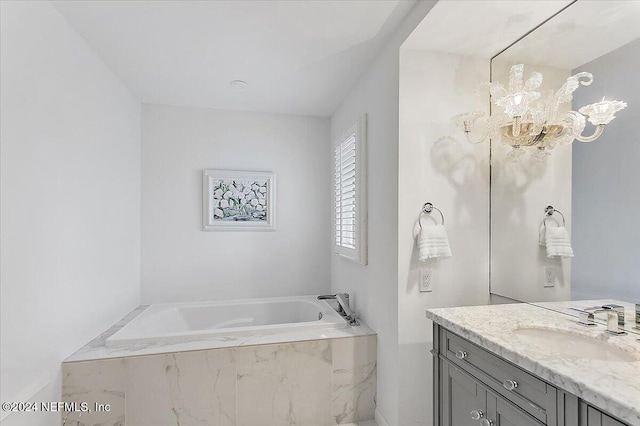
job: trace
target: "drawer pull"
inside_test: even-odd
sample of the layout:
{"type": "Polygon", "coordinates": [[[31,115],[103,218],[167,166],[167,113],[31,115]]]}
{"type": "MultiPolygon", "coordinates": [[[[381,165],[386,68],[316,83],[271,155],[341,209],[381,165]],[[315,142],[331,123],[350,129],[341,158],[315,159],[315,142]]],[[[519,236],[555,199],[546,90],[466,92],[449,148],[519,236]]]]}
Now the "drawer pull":
{"type": "Polygon", "coordinates": [[[518,383],[517,382],[513,380],[508,379],[503,382],[503,387],[508,390],[511,391],[512,391],[518,387],[518,383]]]}
{"type": "Polygon", "coordinates": [[[485,418],[485,419],[480,420],[480,425],[483,426],[494,426],[494,424],[495,424],[493,420],[489,420],[485,418]]]}
{"type": "Polygon", "coordinates": [[[461,360],[465,359],[467,356],[468,355],[466,351],[464,351],[460,350],[455,353],[456,358],[460,359],[461,360]]]}
{"type": "Polygon", "coordinates": [[[481,419],[484,418],[484,412],[481,410],[473,410],[475,411],[471,411],[471,419],[476,421],[481,419]]]}

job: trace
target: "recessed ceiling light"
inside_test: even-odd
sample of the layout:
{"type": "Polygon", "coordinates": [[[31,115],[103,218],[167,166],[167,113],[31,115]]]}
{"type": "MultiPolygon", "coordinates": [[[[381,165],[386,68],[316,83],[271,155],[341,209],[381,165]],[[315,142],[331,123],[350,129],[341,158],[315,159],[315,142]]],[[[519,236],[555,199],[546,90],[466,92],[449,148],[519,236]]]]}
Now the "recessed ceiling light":
{"type": "Polygon", "coordinates": [[[234,89],[242,90],[248,87],[248,83],[242,80],[234,80],[229,83],[229,86],[234,89]]]}

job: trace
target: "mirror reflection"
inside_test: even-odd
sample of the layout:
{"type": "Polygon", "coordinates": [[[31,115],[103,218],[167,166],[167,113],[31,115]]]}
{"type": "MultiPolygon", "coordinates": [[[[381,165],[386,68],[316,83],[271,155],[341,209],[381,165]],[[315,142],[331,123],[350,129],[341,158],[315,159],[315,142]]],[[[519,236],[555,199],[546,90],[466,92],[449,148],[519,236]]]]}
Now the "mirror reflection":
{"type": "MultiPolygon", "coordinates": [[[[556,92],[572,76],[576,76],[569,99],[559,107],[558,116],[573,110],[585,116],[583,134],[572,142],[561,141],[535,147],[526,156],[523,148],[492,139],[491,220],[491,292],[495,297],[534,303],[575,315],[578,309],[599,307],[605,304],[618,304],[625,308],[627,329],[632,330],[635,323],[635,303],[640,303],[640,129],[637,125],[640,121],[640,32],[640,3],[623,1],[596,1],[575,3],[517,42],[492,60],[492,83],[501,82],[506,88],[514,75],[511,67],[523,64],[523,81],[538,72],[544,77],[536,90],[541,93],[540,99],[531,102],[543,108],[547,91],[556,92]],[[624,101],[627,105],[605,126],[599,126],[597,110],[602,101],[624,101]]],[[[564,121],[574,127],[576,121],[564,121]]]]}

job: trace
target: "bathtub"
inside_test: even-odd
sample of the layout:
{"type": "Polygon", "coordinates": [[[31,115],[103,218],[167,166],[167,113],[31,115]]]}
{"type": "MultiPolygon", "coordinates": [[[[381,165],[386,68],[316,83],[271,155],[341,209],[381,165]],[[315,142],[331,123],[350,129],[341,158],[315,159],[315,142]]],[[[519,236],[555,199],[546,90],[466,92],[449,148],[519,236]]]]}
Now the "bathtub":
{"type": "Polygon", "coordinates": [[[106,346],[111,347],[136,346],[142,344],[166,344],[218,338],[228,338],[264,334],[273,334],[292,331],[345,328],[349,325],[325,300],[317,300],[316,296],[288,297],[188,303],[152,304],[121,329],[106,339],[106,346]]]}

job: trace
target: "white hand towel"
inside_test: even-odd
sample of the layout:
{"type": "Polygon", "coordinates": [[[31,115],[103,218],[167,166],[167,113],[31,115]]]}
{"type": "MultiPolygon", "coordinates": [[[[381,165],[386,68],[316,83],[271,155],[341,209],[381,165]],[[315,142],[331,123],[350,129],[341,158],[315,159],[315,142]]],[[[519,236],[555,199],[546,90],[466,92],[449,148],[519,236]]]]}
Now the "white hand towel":
{"type": "Polygon", "coordinates": [[[563,257],[572,257],[574,256],[568,232],[565,227],[546,227],[546,236],[545,240],[548,258],[556,256],[563,257]]]}
{"type": "Polygon", "coordinates": [[[419,248],[419,260],[424,261],[430,258],[447,257],[451,257],[452,255],[447,234],[443,225],[434,225],[432,226],[423,226],[420,232],[418,244],[419,248]]]}

